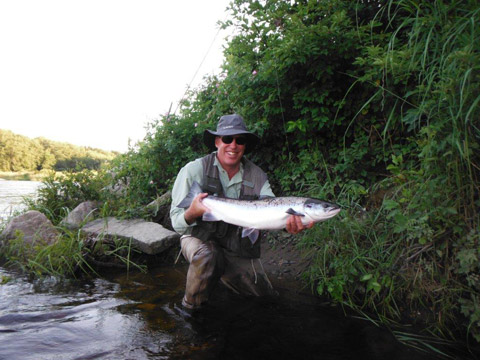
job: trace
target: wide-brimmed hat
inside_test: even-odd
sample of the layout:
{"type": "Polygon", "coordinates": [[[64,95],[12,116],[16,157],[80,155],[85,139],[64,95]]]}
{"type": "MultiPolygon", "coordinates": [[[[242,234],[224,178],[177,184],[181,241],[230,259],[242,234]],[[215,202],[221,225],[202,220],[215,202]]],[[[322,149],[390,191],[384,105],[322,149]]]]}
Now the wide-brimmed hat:
{"type": "Polygon", "coordinates": [[[224,136],[245,135],[247,138],[247,142],[245,152],[249,152],[259,141],[259,137],[252,133],[247,130],[244,120],[240,115],[236,114],[226,115],[220,117],[217,127],[216,131],[209,130],[205,130],[203,139],[206,146],[211,150],[215,150],[215,136],[224,136]]]}

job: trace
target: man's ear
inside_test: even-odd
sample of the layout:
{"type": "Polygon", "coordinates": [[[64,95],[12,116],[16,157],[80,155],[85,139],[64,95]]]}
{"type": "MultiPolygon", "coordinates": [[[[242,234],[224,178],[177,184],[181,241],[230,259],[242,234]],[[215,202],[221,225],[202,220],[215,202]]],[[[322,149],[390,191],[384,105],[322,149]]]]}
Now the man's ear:
{"type": "Polygon", "coordinates": [[[215,139],[215,146],[218,150],[219,144],[220,146],[221,138],[218,136],[216,136],[215,139]]]}

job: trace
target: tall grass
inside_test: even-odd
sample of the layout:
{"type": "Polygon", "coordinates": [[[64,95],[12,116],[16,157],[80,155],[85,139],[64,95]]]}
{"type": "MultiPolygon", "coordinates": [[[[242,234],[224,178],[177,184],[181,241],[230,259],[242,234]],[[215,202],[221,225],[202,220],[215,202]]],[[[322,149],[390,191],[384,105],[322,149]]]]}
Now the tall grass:
{"type": "Polygon", "coordinates": [[[30,244],[24,241],[22,234],[18,234],[16,238],[5,242],[2,247],[2,255],[1,257],[7,266],[11,266],[20,270],[25,273],[35,276],[41,276],[48,275],[65,277],[66,276],[71,276],[75,277],[82,273],[84,274],[95,273],[94,269],[90,266],[86,260],[86,255],[89,251],[85,246],[80,231],[76,232],[69,231],[64,229],[65,231],[54,244],[47,244],[40,242],[30,244]]]}
{"type": "Polygon", "coordinates": [[[70,211],[83,201],[104,199],[100,212],[103,217],[108,216],[111,210],[109,206],[113,198],[105,188],[107,180],[104,173],[86,170],[81,172],[63,174],[59,176],[52,174],[44,179],[35,199],[25,198],[24,203],[28,209],[40,211],[47,216],[57,228],[59,234],[57,240],[52,244],[37,242],[33,244],[25,243],[21,234],[14,239],[3,242],[0,258],[7,266],[13,266],[35,276],[50,275],[64,277],[96,274],[97,267],[112,266],[125,268],[127,272],[133,269],[145,271],[145,267],[134,262],[133,258],[138,252],[132,248],[131,240],[101,237],[92,242],[81,230],[73,231],[60,224],[70,211]]]}
{"type": "Polygon", "coordinates": [[[35,277],[41,277],[47,275],[61,277],[98,276],[97,269],[101,267],[111,267],[122,268],[129,272],[134,269],[142,272],[146,271],[146,267],[134,261],[134,256],[140,252],[133,248],[131,240],[115,238],[107,239],[102,236],[93,242],[88,240],[81,230],[73,231],[64,228],[58,227],[60,235],[55,243],[45,244],[40,241],[33,244],[26,243],[21,234],[3,244],[0,259],[6,266],[11,266],[35,277]]]}
{"type": "Polygon", "coordinates": [[[336,196],[345,209],[343,215],[317,227],[304,238],[303,246],[316,254],[315,264],[306,276],[320,294],[328,294],[345,305],[363,312],[374,312],[378,318],[390,323],[404,320],[421,325],[432,334],[445,338],[472,337],[480,342],[480,263],[480,186],[480,6],[477,1],[417,1],[391,0],[379,11],[388,16],[391,33],[387,45],[375,44],[364,50],[364,57],[356,59],[356,64],[365,67],[365,76],[357,81],[373,84],[375,88],[367,102],[368,106],[378,105],[378,120],[385,147],[391,147],[393,155],[388,170],[391,176],[367,189],[369,202],[357,207],[344,192],[333,174],[328,174],[334,185],[311,189],[320,197],[336,196]],[[365,205],[366,211],[359,210],[365,205]]]}

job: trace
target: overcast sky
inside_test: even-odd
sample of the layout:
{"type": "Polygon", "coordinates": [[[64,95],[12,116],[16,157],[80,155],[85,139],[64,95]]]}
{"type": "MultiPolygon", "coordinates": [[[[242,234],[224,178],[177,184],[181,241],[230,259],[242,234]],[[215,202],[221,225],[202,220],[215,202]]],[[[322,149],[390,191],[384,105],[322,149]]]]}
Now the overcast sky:
{"type": "Polygon", "coordinates": [[[41,136],[53,140],[117,151],[127,151],[129,137],[134,142],[144,137],[146,124],[168,111],[171,103],[175,108],[204,58],[208,54],[192,85],[197,85],[205,74],[218,74],[223,57],[222,46],[226,33],[218,30],[217,21],[226,19],[229,0],[76,0],[0,0],[0,127],[31,138],[41,136]]]}

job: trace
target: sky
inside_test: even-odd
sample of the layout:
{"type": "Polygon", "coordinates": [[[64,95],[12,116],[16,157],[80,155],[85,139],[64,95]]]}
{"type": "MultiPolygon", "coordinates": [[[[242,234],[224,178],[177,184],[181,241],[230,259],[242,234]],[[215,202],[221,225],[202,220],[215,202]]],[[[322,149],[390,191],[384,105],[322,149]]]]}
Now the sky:
{"type": "Polygon", "coordinates": [[[32,138],[39,137],[78,145],[123,152],[128,150],[129,140],[132,146],[144,137],[146,125],[169,111],[170,105],[174,111],[189,85],[194,87],[202,82],[203,75],[219,74],[223,56],[222,50],[227,32],[219,30],[218,21],[227,18],[225,10],[230,0],[13,0],[0,0],[0,128],[32,138]]]}

